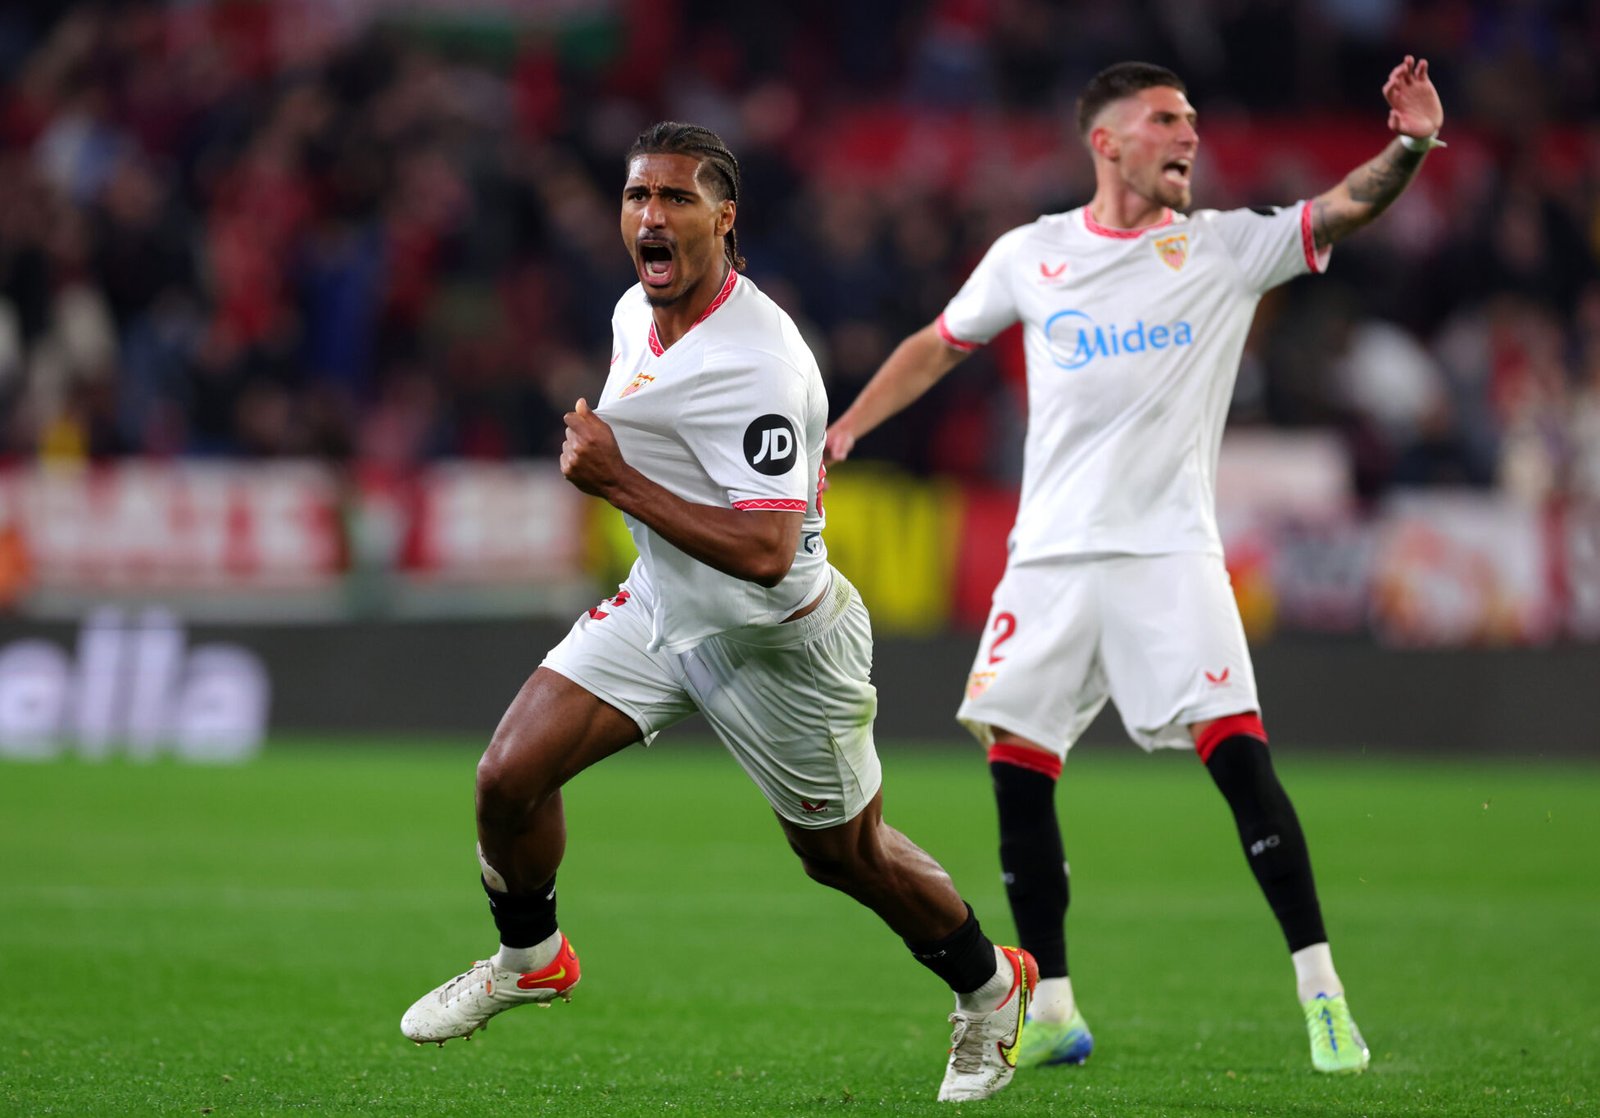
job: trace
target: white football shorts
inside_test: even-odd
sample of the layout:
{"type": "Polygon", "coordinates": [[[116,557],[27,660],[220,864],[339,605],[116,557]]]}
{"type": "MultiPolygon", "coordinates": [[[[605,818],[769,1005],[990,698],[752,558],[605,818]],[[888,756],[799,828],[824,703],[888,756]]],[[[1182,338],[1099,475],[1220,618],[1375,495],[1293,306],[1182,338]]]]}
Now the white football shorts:
{"type": "Polygon", "coordinates": [[[653,592],[647,585],[619,587],[619,593],[582,616],[542,663],[631,717],[648,746],[659,732],[698,710],[783,819],[800,827],[819,829],[838,825],[856,816],[879,790],[882,772],[872,736],[878,696],[870,681],[872,642],[869,614],[854,587],[835,569],[823,600],[809,615],[791,622],[748,627],[717,635],[681,655],[649,650],[653,592]]]}
{"type": "Polygon", "coordinates": [[[992,744],[994,728],[1004,729],[1064,756],[1109,698],[1114,701],[1128,734],[1144,749],[1192,747],[1188,724],[1260,709],[1249,650],[1223,558],[1199,552],[1144,556],[1120,555],[1066,559],[1009,567],[994,592],[991,611],[956,718],[985,746],[992,744]]]}

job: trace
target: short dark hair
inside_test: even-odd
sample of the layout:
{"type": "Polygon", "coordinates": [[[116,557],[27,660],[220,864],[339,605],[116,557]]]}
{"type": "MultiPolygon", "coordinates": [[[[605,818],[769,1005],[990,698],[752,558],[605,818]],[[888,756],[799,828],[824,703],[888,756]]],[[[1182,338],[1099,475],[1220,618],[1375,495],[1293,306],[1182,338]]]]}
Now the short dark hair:
{"type": "Polygon", "coordinates": [[[1187,87],[1179,75],[1164,67],[1139,61],[1127,61],[1114,64],[1106,68],[1092,78],[1077,101],[1077,125],[1080,136],[1087,140],[1095,119],[1107,105],[1148,88],[1167,87],[1187,94],[1187,87]]]}
{"type": "MultiPolygon", "coordinates": [[[[736,158],[717,134],[702,126],[674,121],[661,121],[647,128],[636,139],[625,156],[625,167],[639,155],[660,154],[686,155],[699,159],[702,167],[709,166],[714,173],[708,184],[716,201],[731,200],[738,204],[740,193],[740,172],[736,158]]],[[[729,261],[736,270],[743,271],[747,262],[738,252],[735,232],[731,227],[725,239],[725,248],[729,261]]]]}

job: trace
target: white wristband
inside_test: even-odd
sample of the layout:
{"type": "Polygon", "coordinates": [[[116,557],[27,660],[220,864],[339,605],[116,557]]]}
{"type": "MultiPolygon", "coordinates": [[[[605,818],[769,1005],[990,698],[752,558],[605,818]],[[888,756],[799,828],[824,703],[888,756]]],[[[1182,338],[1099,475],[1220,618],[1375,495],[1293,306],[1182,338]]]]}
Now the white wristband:
{"type": "Polygon", "coordinates": [[[1446,143],[1438,138],[1438,131],[1426,137],[1416,137],[1405,134],[1399,134],[1399,140],[1407,150],[1417,153],[1425,152],[1433,148],[1448,147],[1446,143]]]}

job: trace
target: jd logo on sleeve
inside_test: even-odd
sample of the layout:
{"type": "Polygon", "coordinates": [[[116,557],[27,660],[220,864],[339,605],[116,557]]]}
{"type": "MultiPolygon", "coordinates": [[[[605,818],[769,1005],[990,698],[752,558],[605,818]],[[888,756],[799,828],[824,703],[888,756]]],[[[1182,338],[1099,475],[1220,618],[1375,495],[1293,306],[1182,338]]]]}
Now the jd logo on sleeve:
{"type": "Polygon", "coordinates": [[[797,440],[791,424],[784,416],[769,414],[757,418],[747,427],[743,441],[744,453],[748,463],[757,471],[765,475],[781,475],[793,467],[797,459],[797,440]]]}

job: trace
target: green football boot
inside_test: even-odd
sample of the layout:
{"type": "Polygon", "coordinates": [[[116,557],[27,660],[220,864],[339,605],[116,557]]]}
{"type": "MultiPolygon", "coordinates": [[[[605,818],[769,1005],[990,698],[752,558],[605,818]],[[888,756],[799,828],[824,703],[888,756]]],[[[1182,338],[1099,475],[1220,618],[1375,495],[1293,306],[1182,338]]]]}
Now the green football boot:
{"type": "Polygon", "coordinates": [[[1049,1022],[1030,1017],[1025,1023],[1017,1055],[1017,1067],[1022,1068],[1063,1064],[1081,1065],[1088,1059],[1093,1049],[1093,1038],[1081,1012],[1075,1011],[1070,1020],[1064,1023],[1049,1022]]]}
{"type": "Polygon", "coordinates": [[[1369,1051],[1352,1017],[1343,994],[1330,997],[1320,994],[1302,1004],[1308,1031],[1313,1065],[1318,1072],[1351,1074],[1363,1071],[1369,1065],[1369,1051]]]}

